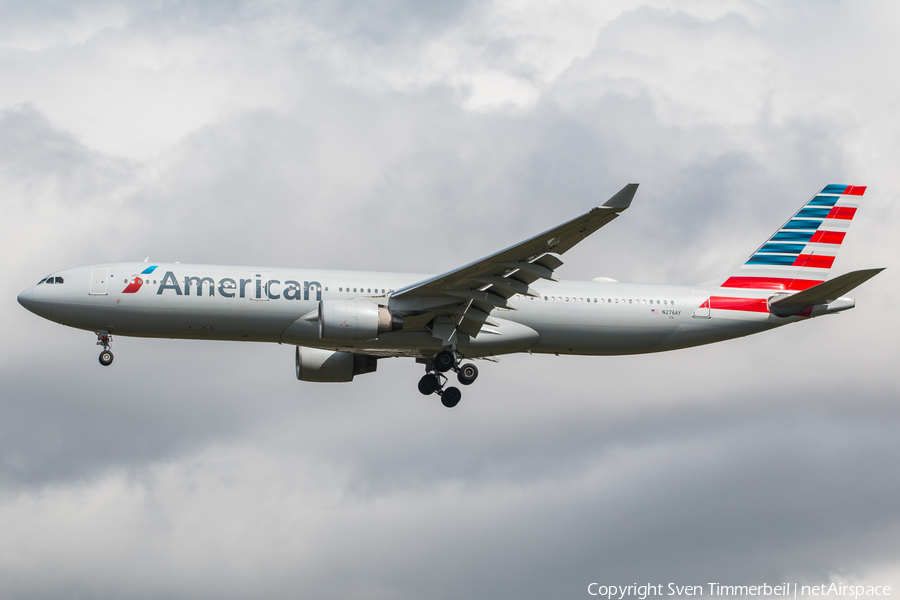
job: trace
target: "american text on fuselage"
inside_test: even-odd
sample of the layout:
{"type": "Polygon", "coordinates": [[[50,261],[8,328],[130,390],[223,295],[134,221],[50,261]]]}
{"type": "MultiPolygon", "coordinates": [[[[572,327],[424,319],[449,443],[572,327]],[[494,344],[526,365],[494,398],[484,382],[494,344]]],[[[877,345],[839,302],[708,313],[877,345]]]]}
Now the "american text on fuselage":
{"type": "Polygon", "coordinates": [[[177,296],[185,295],[190,297],[192,286],[196,291],[196,296],[202,296],[205,285],[209,296],[214,296],[217,289],[219,295],[226,298],[245,298],[277,300],[282,298],[286,300],[310,300],[310,290],[315,294],[314,300],[322,301],[322,285],[316,281],[305,281],[285,280],[283,284],[279,279],[263,279],[261,274],[257,274],[255,278],[239,278],[225,277],[217,281],[207,276],[184,276],[183,281],[183,288],[179,283],[178,279],[172,271],[167,271],[160,282],[156,294],[161,295],[170,290],[177,296]],[[277,291],[280,286],[282,291],[277,291]],[[247,289],[250,285],[249,294],[247,289]]]}

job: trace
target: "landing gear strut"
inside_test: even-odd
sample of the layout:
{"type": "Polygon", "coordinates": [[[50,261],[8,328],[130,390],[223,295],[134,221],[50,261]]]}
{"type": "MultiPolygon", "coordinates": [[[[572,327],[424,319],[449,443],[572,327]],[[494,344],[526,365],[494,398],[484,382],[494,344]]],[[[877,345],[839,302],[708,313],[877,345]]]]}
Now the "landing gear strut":
{"type": "Polygon", "coordinates": [[[97,345],[103,346],[103,349],[99,356],[99,361],[101,365],[108,366],[112,364],[114,357],[113,353],[110,351],[110,347],[112,340],[112,336],[107,331],[103,330],[96,333],[98,338],[97,345]]]}
{"type": "Polygon", "coordinates": [[[469,385],[475,381],[478,376],[478,368],[470,362],[459,366],[455,346],[441,350],[431,361],[426,362],[426,374],[419,380],[418,389],[425,396],[436,392],[441,398],[441,403],[448,408],[453,408],[459,403],[462,394],[457,387],[444,387],[448,379],[445,373],[451,370],[456,371],[458,381],[463,385],[469,385]]]}

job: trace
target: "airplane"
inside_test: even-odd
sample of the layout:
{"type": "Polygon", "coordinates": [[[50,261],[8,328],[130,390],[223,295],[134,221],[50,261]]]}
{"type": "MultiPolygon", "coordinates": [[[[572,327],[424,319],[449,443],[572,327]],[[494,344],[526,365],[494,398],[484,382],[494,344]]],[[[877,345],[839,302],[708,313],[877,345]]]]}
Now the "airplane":
{"type": "Polygon", "coordinates": [[[454,408],[462,398],[459,388],[447,385],[452,370],[463,387],[472,384],[480,374],[472,359],[496,360],[499,355],[522,352],[563,355],[622,355],[667,351],[723,341],[855,307],[855,300],[843,296],[884,269],[858,270],[827,280],[828,273],[867,187],[831,184],[824,187],[730,274],[698,285],[623,283],[602,276],[591,281],[562,281],[557,275],[562,255],[628,209],[639,185],[628,184],[601,206],[520,243],[440,275],[145,262],[106,263],[55,271],[18,295],[19,304],[47,320],[96,333],[100,364],[110,366],[112,334],[138,337],[273,342],[295,346],[295,377],[308,382],[350,382],[358,375],[375,372],[379,358],[412,357],[426,368],[417,388],[424,395],[437,394],[445,407],[454,408]]]}

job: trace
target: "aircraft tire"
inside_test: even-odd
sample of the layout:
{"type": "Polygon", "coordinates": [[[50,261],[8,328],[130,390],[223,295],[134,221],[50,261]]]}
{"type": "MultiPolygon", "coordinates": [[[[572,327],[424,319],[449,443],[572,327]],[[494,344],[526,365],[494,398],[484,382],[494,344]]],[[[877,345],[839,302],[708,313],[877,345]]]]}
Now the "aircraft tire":
{"type": "Polygon", "coordinates": [[[104,366],[108,366],[112,364],[114,357],[112,352],[108,350],[103,350],[99,356],[99,360],[100,364],[104,366]]]}
{"type": "Polygon", "coordinates": [[[443,392],[441,399],[442,404],[447,408],[453,408],[458,404],[461,398],[461,393],[459,389],[455,387],[448,387],[443,392]]]}
{"type": "Polygon", "coordinates": [[[425,375],[419,380],[418,387],[419,392],[425,395],[430,395],[439,389],[439,381],[437,376],[429,373],[425,375]]]}
{"type": "Polygon", "coordinates": [[[447,350],[442,350],[437,354],[433,360],[435,370],[442,373],[448,371],[454,367],[456,363],[455,354],[447,350]]]}
{"type": "Polygon", "coordinates": [[[466,363],[460,367],[456,377],[461,385],[471,385],[477,378],[479,373],[477,367],[471,363],[466,363]]]}

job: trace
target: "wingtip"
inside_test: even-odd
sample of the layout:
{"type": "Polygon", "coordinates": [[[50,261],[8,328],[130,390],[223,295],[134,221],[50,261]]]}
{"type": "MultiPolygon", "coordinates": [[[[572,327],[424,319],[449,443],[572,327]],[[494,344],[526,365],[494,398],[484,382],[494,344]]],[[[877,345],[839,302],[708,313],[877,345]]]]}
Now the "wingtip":
{"type": "Polygon", "coordinates": [[[611,208],[617,210],[622,210],[627,209],[630,205],[638,188],[639,184],[637,183],[629,183],[607,201],[602,206],[606,208],[611,208]]]}

